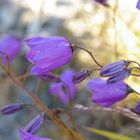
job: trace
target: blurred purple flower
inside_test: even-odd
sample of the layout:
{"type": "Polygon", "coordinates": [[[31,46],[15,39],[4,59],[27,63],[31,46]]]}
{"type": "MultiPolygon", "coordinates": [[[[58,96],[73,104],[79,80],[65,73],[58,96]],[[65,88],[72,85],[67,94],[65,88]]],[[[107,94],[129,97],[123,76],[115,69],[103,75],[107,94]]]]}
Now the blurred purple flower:
{"type": "Polygon", "coordinates": [[[30,62],[34,64],[30,72],[30,74],[33,74],[37,76],[41,75],[45,75],[45,74],[54,70],[70,62],[72,58],[73,52],[70,42],[64,37],[57,36],[53,36],[51,37],[35,37],[25,40],[26,43],[29,47],[30,48],[28,53],[27,53],[26,57],[30,62]]]}
{"type": "Polygon", "coordinates": [[[130,110],[135,113],[139,115],[140,115],[140,100],[135,107],[131,109],[130,110]]]}
{"type": "Polygon", "coordinates": [[[94,0],[94,1],[99,3],[107,7],[109,6],[108,1],[109,0],[94,0]]]}
{"type": "Polygon", "coordinates": [[[19,129],[19,133],[22,140],[53,140],[49,138],[44,138],[35,136],[21,129],[19,129]]]}
{"type": "Polygon", "coordinates": [[[34,135],[35,134],[37,133],[45,121],[45,115],[46,114],[42,113],[41,114],[37,116],[29,122],[27,126],[26,126],[24,130],[29,133],[34,135]]]}
{"type": "Polygon", "coordinates": [[[100,75],[104,77],[112,76],[113,75],[118,73],[119,72],[123,71],[124,69],[125,68],[126,68],[129,63],[129,61],[121,60],[119,61],[117,61],[113,63],[107,65],[103,67],[100,71],[100,75]]]}
{"type": "Polygon", "coordinates": [[[21,39],[20,39],[16,37],[11,35],[6,35],[8,36],[4,36],[0,41],[0,58],[2,59],[2,63],[5,64],[9,63],[8,62],[6,58],[6,54],[8,57],[10,62],[14,59],[19,52],[21,48],[21,39]]]}
{"type": "Polygon", "coordinates": [[[58,97],[64,104],[68,104],[69,102],[70,96],[72,100],[73,99],[75,95],[76,89],[76,85],[72,82],[72,78],[75,72],[72,70],[66,70],[61,74],[60,78],[61,82],[54,82],[50,84],[49,93],[53,95],[58,97]]]}
{"type": "Polygon", "coordinates": [[[93,93],[92,100],[94,102],[102,106],[107,107],[108,107],[117,102],[122,100],[127,97],[128,94],[134,91],[128,86],[128,85],[123,82],[119,82],[112,84],[108,84],[107,81],[104,80],[100,78],[95,78],[90,81],[89,82],[87,86],[89,90],[93,93]]]}
{"type": "Polygon", "coordinates": [[[136,8],[140,10],[140,0],[138,0],[137,3],[136,8]]]}

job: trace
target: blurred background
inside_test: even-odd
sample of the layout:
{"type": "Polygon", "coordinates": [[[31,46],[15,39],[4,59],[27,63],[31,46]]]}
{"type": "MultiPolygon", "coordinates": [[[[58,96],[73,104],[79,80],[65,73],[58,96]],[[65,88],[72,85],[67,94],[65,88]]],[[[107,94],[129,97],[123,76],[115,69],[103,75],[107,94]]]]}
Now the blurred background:
{"type": "MultiPolygon", "coordinates": [[[[104,65],[119,59],[134,60],[140,63],[140,12],[136,7],[137,0],[108,0],[110,7],[104,6],[91,0],[14,0],[0,0],[0,37],[9,34],[15,35],[25,39],[34,36],[49,36],[58,35],[67,37],[71,42],[90,50],[101,65],[104,65]]],[[[73,109],[74,115],[82,134],[86,136],[90,140],[106,140],[107,138],[89,132],[82,127],[84,126],[95,127],[95,128],[107,130],[133,137],[139,140],[140,138],[140,122],[125,116],[120,113],[96,110],[90,110],[86,111],[78,109],[73,109]]],[[[19,136],[17,132],[18,128],[24,128],[31,118],[36,115],[33,111],[26,109],[25,110],[16,114],[9,116],[4,116],[0,115],[0,140],[20,140],[19,136]]],[[[0,107],[1,107],[14,102],[25,102],[30,103],[30,98],[18,87],[6,77],[2,71],[0,71],[0,107]]],[[[39,87],[38,96],[51,108],[59,107],[65,109],[67,108],[51,95],[47,94],[48,87],[48,83],[29,76],[25,83],[28,87],[34,91],[39,87]]],[[[71,63],[56,71],[57,74],[61,73],[64,69],[71,68],[79,71],[83,69],[88,69],[97,67],[89,55],[81,50],[79,50],[74,53],[74,57],[71,63]]],[[[91,102],[91,95],[86,88],[86,84],[89,79],[88,79],[78,85],[77,88],[78,88],[74,102],[74,105],[79,104],[90,107],[96,107],[96,105],[91,102]]],[[[25,56],[27,49],[23,41],[23,46],[21,52],[13,63],[12,68],[15,74],[20,75],[24,74],[30,65],[25,58],[25,56]]],[[[46,137],[50,137],[54,140],[66,140],[61,137],[61,134],[56,131],[56,127],[49,120],[41,130],[38,135],[46,137]]],[[[140,98],[138,95],[133,94],[122,102],[117,104],[117,105],[128,108],[133,107],[140,98]]],[[[125,81],[133,88],[140,93],[140,77],[131,77],[125,81]]],[[[64,113],[61,116],[68,124],[68,120],[64,113]]],[[[99,76],[98,72],[94,72],[92,76],[99,76]]]]}

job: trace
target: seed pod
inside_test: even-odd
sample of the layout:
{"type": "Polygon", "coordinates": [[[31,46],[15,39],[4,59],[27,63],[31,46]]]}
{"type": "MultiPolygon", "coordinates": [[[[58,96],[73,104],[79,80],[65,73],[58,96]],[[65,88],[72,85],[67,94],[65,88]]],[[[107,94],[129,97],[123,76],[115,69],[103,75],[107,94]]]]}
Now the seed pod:
{"type": "Polygon", "coordinates": [[[46,116],[45,118],[45,113],[41,113],[41,114],[37,116],[32,120],[31,120],[25,128],[24,130],[29,133],[34,135],[35,134],[37,133],[43,124],[45,120],[46,116]]]}
{"type": "Polygon", "coordinates": [[[1,109],[1,113],[4,115],[9,115],[17,112],[23,109],[24,105],[25,104],[17,103],[12,103],[14,104],[10,104],[1,109]]]}
{"type": "Polygon", "coordinates": [[[128,77],[129,77],[131,73],[131,69],[126,69],[122,71],[107,79],[107,83],[108,83],[112,84],[117,82],[122,81],[128,77]]]}
{"type": "Polygon", "coordinates": [[[72,81],[74,84],[77,84],[81,82],[86,79],[86,78],[90,76],[90,72],[88,70],[84,70],[74,75],[72,81]]]}
{"type": "Polygon", "coordinates": [[[130,62],[129,61],[121,60],[116,62],[115,62],[107,65],[102,68],[100,72],[100,75],[104,77],[113,76],[113,75],[118,73],[122,71],[122,69],[123,71],[125,67],[126,68],[130,62]]]}

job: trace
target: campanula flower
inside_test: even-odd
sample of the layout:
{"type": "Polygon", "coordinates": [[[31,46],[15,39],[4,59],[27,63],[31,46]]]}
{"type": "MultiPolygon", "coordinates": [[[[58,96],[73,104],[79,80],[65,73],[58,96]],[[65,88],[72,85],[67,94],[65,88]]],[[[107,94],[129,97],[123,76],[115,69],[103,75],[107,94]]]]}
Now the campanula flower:
{"type": "Polygon", "coordinates": [[[31,134],[21,129],[19,129],[19,135],[20,133],[21,140],[53,140],[49,138],[38,137],[31,134]]]}
{"type": "Polygon", "coordinates": [[[54,82],[50,84],[49,93],[53,95],[58,97],[62,102],[62,103],[67,104],[69,103],[69,100],[70,98],[73,99],[75,95],[76,89],[76,85],[72,82],[72,78],[75,72],[74,71],[69,69],[69,70],[64,71],[60,76],[60,78],[61,82],[54,82]]]}
{"type": "Polygon", "coordinates": [[[135,107],[131,109],[130,110],[135,113],[139,115],[140,115],[140,100],[135,107]]]}
{"type": "Polygon", "coordinates": [[[122,81],[128,77],[129,77],[131,73],[131,69],[126,69],[122,71],[107,79],[107,82],[111,84],[111,83],[115,83],[121,81],[122,81]]]}
{"type": "Polygon", "coordinates": [[[118,73],[122,71],[128,66],[129,62],[130,61],[121,60],[119,61],[117,61],[113,63],[107,65],[103,67],[100,71],[100,75],[104,77],[113,76],[113,75],[118,73]]]}
{"type": "Polygon", "coordinates": [[[129,93],[133,92],[133,91],[127,84],[123,82],[119,82],[112,84],[108,84],[107,81],[100,78],[95,78],[90,81],[89,82],[87,86],[89,90],[93,93],[92,100],[95,103],[100,105],[104,107],[108,107],[115,103],[124,99],[128,96],[129,93]]]}
{"type": "Polygon", "coordinates": [[[9,115],[17,112],[23,109],[24,105],[25,104],[17,103],[12,103],[14,104],[10,104],[6,106],[1,109],[1,113],[4,115],[9,115]]]}
{"type": "Polygon", "coordinates": [[[140,10],[140,0],[138,0],[137,3],[136,8],[140,10]]]}
{"type": "Polygon", "coordinates": [[[8,62],[8,61],[10,62],[16,57],[19,52],[21,48],[21,39],[20,39],[16,37],[11,35],[6,35],[8,36],[3,36],[5,37],[1,38],[0,43],[0,59],[1,59],[3,64],[7,64],[8,62]],[[7,60],[6,56],[8,56],[8,58],[9,60],[7,60]]]}
{"type": "Polygon", "coordinates": [[[41,75],[45,75],[45,74],[54,70],[61,67],[62,66],[69,63],[70,62],[72,58],[73,52],[71,45],[71,43],[64,37],[57,36],[53,36],[51,37],[35,37],[25,40],[26,44],[29,46],[29,50],[26,56],[27,59],[34,65],[31,69],[30,74],[36,75],[37,76],[41,75]]]}
{"type": "Polygon", "coordinates": [[[29,133],[34,135],[35,134],[37,133],[45,121],[46,118],[44,113],[41,113],[41,114],[37,116],[32,120],[31,120],[25,128],[24,130],[29,133]]]}

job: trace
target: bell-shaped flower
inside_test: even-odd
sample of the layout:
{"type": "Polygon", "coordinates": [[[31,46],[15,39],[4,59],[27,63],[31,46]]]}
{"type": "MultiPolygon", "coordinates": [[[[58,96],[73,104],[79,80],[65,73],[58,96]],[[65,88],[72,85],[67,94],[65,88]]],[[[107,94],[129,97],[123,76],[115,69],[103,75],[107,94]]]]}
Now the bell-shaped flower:
{"type": "Polygon", "coordinates": [[[104,107],[108,107],[115,103],[124,99],[127,97],[129,93],[133,92],[135,91],[131,89],[127,84],[123,82],[119,82],[112,84],[107,83],[107,81],[100,78],[95,78],[90,81],[89,82],[87,86],[89,90],[93,93],[92,100],[95,103],[100,105],[104,107]]]}
{"type": "Polygon", "coordinates": [[[21,140],[53,140],[49,138],[38,137],[27,132],[21,129],[19,129],[19,134],[21,138],[21,140]]]}
{"type": "Polygon", "coordinates": [[[70,99],[71,101],[74,98],[76,90],[76,85],[72,82],[72,78],[73,78],[75,72],[74,71],[69,69],[70,70],[65,70],[60,76],[60,80],[62,81],[58,82],[53,82],[50,84],[49,93],[53,95],[58,97],[61,101],[62,103],[67,104],[68,104],[70,99]]]}
{"type": "Polygon", "coordinates": [[[8,36],[3,36],[5,37],[1,38],[0,43],[0,59],[1,59],[3,64],[7,64],[9,60],[10,63],[15,57],[16,57],[19,52],[21,48],[21,39],[20,39],[16,37],[11,35],[6,35],[8,36]]]}
{"type": "Polygon", "coordinates": [[[63,65],[67,64],[71,61],[73,53],[72,46],[71,48],[71,43],[64,37],[56,36],[52,36],[50,37],[35,37],[25,40],[26,44],[29,46],[29,50],[26,56],[27,59],[34,65],[31,69],[30,74],[37,75],[35,76],[45,75],[45,74],[63,66],[63,65]]]}

